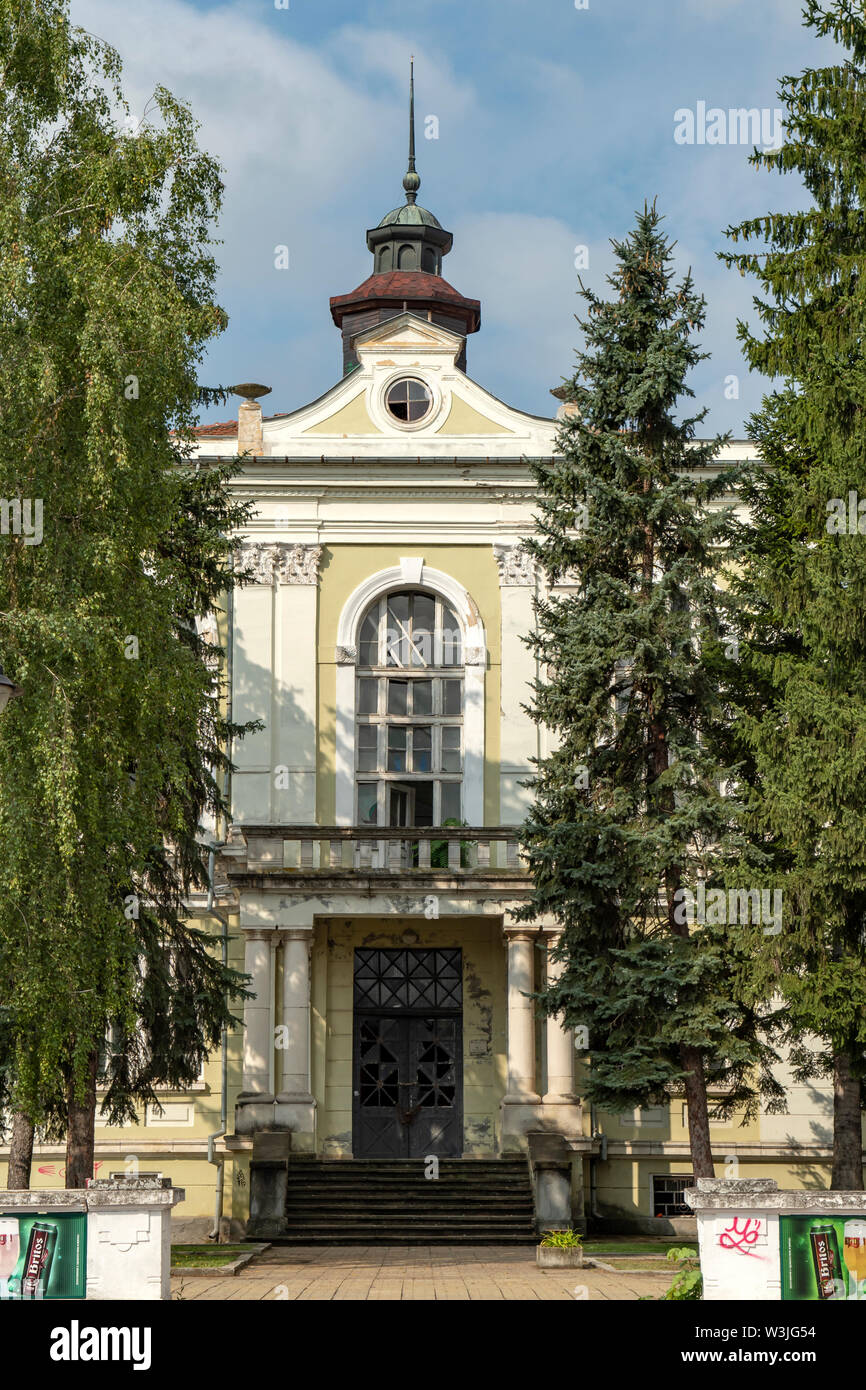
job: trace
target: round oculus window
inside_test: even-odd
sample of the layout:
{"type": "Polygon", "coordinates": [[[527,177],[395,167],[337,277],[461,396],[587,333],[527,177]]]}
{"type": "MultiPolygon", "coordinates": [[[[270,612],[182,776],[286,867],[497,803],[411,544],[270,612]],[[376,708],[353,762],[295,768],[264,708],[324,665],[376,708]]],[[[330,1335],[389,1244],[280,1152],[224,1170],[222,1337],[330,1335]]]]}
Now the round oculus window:
{"type": "Polygon", "coordinates": [[[414,378],[404,378],[392,384],[386,393],[385,402],[389,412],[396,421],[405,424],[417,423],[425,418],[432,408],[432,394],[423,382],[414,378]]]}

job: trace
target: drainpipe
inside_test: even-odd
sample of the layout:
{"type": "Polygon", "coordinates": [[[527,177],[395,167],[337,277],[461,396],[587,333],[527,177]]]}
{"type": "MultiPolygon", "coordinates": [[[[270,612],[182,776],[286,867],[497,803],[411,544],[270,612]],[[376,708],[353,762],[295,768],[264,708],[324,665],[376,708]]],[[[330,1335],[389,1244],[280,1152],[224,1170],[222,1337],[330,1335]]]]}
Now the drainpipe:
{"type": "MultiPolygon", "coordinates": [[[[224,1157],[217,1158],[215,1154],[215,1142],[227,1133],[227,1078],[228,1072],[227,1049],[227,1030],[223,1027],[221,1041],[221,1082],[220,1129],[208,1136],[207,1161],[217,1166],[214,1217],[214,1226],[207,1239],[219,1241],[224,1189],[224,1157]]],[[[224,841],[210,846],[208,862],[208,896],[207,907],[208,913],[216,918],[222,925],[221,948],[222,963],[226,967],[228,960],[228,918],[214,907],[214,870],[216,850],[223,847],[224,841]]]]}

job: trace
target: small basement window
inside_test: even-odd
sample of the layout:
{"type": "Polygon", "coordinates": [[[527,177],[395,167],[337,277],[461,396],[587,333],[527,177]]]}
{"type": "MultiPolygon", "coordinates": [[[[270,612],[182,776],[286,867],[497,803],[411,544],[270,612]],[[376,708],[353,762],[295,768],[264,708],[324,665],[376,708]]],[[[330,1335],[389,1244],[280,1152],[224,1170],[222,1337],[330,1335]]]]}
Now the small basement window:
{"type": "Polygon", "coordinates": [[[652,1189],[652,1214],[656,1217],[670,1217],[693,1216],[693,1211],[685,1202],[683,1194],[686,1189],[694,1186],[694,1176],[653,1175],[651,1179],[652,1189]]]}

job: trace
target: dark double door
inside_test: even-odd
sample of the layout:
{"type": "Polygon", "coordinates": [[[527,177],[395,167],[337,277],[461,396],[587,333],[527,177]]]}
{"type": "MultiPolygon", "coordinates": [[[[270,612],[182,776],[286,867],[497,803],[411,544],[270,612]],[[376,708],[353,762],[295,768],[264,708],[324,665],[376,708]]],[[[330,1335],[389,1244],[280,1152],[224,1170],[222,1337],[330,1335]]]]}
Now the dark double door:
{"type": "Polygon", "coordinates": [[[460,950],[378,951],[356,951],[353,1081],[353,1153],[356,1158],[390,1158],[459,1157],[462,1151],[462,1027],[460,950]]]}

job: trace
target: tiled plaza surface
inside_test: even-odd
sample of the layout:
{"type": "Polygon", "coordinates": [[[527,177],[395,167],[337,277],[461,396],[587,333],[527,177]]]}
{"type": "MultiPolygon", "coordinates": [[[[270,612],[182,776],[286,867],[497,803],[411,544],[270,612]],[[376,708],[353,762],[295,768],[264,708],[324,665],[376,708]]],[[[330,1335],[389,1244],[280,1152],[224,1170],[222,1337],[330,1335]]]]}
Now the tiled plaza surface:
{"type": "Polygon", "coordinates": [[[544,1271],[535,1265],[535,1247],[428,1247],[272,1247],[268,1250],[236,1276],[190,1277],[180,1274],[172,1277],[172,1298],[183,1300],[467,1300],[618,1301],[659,1296],[671,1283],[670,1269],[647,1272],[611,1272],[595,1268],[544,1271]]]}

